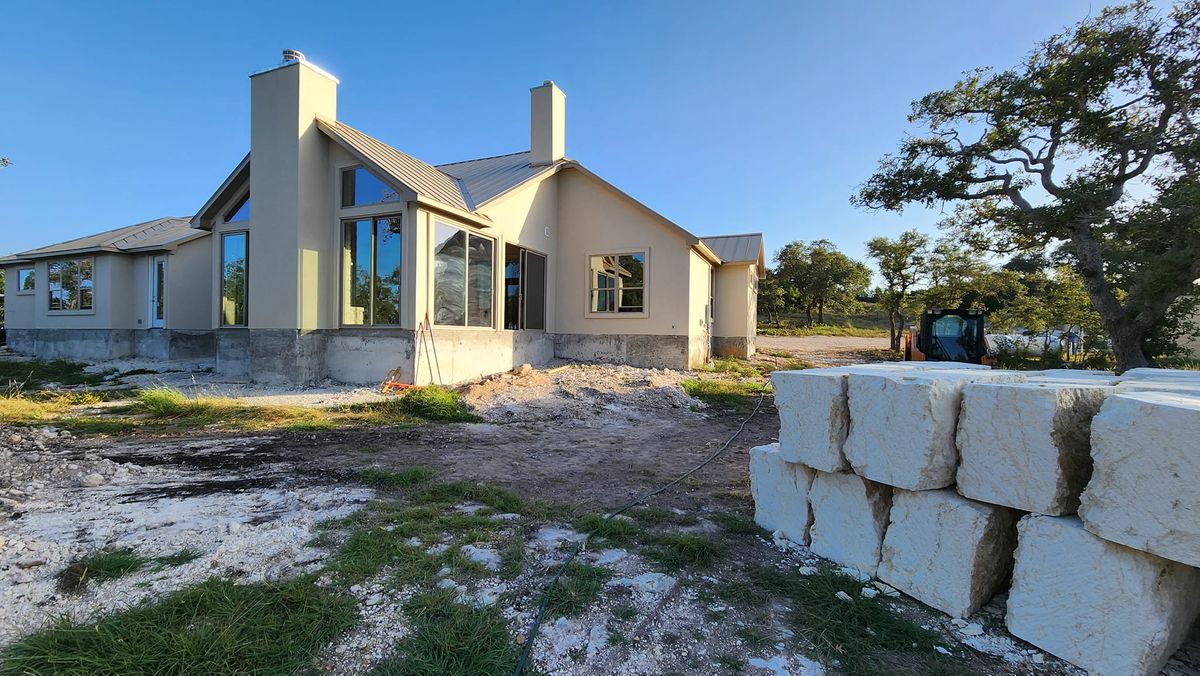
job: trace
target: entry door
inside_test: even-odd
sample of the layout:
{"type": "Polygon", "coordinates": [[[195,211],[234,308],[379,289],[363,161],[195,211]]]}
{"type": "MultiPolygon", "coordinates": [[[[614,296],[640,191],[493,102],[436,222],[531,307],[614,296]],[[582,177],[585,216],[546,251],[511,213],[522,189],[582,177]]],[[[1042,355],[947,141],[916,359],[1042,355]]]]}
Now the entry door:
{"type": "Polygon", "coordinates": [[[545,309],[546,257],[531,251],[523,250],[521,265],[521,329],[545,330],[545,309]]]}
{"type": "Polygon", "coordinates": [[[150,260],[149,291],[149,325],[154,328],[162,328],[165,323],[166,288],[166,256],[152,256],[150,260]]]}

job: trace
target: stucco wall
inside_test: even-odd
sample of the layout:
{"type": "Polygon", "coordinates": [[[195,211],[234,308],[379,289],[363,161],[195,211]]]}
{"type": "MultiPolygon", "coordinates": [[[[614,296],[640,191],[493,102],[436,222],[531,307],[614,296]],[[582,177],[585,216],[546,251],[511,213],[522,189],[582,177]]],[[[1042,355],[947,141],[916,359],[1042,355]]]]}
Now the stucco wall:
{"type": "MultiPolygon", "coordinates": [[[[213,328],[212,310],[215,306],[211,238],[206,236],[181,244],[167,259],[167,283],[166,328],[181,330],[201,330],[213,328]]],[[[147,259],[145,268],[149,270],[149,263],[147,259]]],[[[143,303],[144,307],[148,308],[148,303],[143,303]]]]}
{"type": "Polygon", "coordinates": [[[28,264],[5,266],[5,328],[12,329],[34,328],[35,291],[31,292],[21,292],[17,290],[18,276],[18,271],[33,266],[28,264]]]}
{"type": "Polygon", "coordinates": [[[716,300],[714,330],[714,335],[721,337],[753,337],[756,333],[756,308],[757,300],[755,292],[756,266],[749,264],[735,265],[727,264],[718,269],[716,279],[716,300]]]}
{"type": "Polygon", "coordinates": [[[690,368],[706,363],[710,359],[711,343],[711,333],[709,305],[710,301],[711,278],[713,266],[693,249],[690,253],[689,264],[688,304],[689,324],[688,332],[689,340],[689,355],[688,364],[690,368]]]}
{"type": "Polygon", "coordinates": [[[557,263],[557,291],[555,332],[568,334],[689,335],[689,313],[690,247],[683,235],[669,228],[601,183],[577,171],[569,170],[559,173],[559,237],[557,263]],[[590,280],[588,270],[588,256],[593,254],[643,252],[647,253],[646,312],[642,315],[589,316],[590,280]]]}

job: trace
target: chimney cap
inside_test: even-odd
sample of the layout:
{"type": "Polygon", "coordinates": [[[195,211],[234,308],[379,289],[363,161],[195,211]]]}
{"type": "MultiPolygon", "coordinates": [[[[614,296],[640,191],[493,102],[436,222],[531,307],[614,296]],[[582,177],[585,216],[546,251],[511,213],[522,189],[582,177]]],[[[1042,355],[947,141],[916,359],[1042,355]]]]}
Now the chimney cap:
{"type": "Polygon", "coordinates": [[[307,61],[304,54],[298,50],[290,49],[285,49],[282,53],[282,58],[284,62],[296,61],[303,62],[307,61]]]}

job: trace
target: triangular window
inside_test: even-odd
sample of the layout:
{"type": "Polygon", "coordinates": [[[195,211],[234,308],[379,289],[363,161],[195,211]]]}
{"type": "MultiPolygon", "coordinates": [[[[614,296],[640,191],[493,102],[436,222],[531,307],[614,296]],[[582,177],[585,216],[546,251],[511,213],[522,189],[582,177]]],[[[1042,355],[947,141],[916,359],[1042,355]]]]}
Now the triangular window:
{"type": "Polygon", "coordinates": [[[226,213],[224,220],[227,223],[240,222],[248,221],[250,217],[250,194],[248,192],[238,200],[226,213]]]}

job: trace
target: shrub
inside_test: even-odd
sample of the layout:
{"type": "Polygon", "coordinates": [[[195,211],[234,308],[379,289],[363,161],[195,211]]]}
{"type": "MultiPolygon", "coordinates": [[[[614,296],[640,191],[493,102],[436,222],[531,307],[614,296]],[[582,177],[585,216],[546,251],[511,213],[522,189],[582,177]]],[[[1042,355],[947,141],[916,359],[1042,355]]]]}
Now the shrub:
{"type": "Polygon", "coordinates": [[[475,422],[479,418],[469,411],[458,392],[442,387],[430,386],[410,390],[400,398],[400,410],[405,413],[431,421],[450,422],[475,422]]]}

